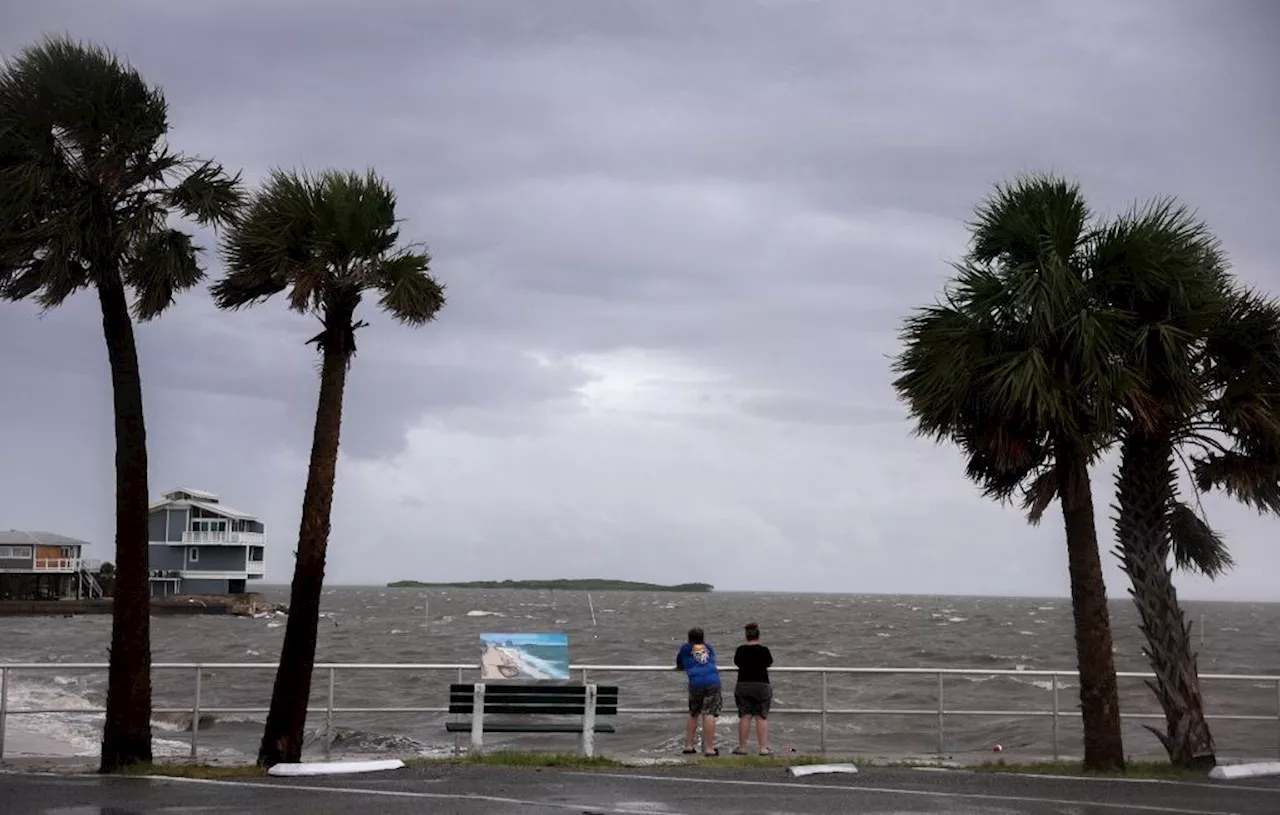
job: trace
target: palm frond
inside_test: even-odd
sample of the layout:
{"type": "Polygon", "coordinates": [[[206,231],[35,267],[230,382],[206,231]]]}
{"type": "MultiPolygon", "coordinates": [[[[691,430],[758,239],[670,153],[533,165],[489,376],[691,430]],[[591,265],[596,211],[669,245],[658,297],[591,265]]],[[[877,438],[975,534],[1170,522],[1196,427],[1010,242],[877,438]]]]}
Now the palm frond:
{"type": "Polygon", "coordinates": [[[1235,563],[1224,541],[1205,521],[1183,502],[1176,501],[1169,507],[1167,521],[1175,564],[1180,569],[1199,573],[1212,579],[1217,577],[1234,567],[1235,563]]]}
{"type": "Polygon", "coordinates": [[[1034,525],[1038,525],[1042,519],[1044,513],[1054,500],[1059,497],[1059,480],[1056,473],[1051,470],[1045,469],[1024,488],[1023,507],[1027,512],[1028,521],[1034,525]]]}
{"type": "Polygon", "coordinates": [[[147,321],[156,318],[172,304],[175,293],[191,288],[205,277],[197,261],[198,251],[192,241],[192,236],[175,229],[166,229],[161,231],[147,233],[135,249],[123,271],[124,281],[135,291],[134,313],[138,320],[147,321]]]}
{"type": "Polygon", "coordinates": [[[245,194],[240,184],[240,174],[228,177],[221,165],[205,160],[171,189],[167,196],[169,205],[192,217],[201,225],[222,225],[230,222],[238,213],[245,201],[245,194]]]}
{"type": "Polygon", "coordinates": [[[322,315],[327,329],[313,341],[354,350],[354,311],[366,289],[381,291],[380,305],[396,320],[414,326],[428,323],[445,303],[444,288],[429,275],[429,254],[395,246],[399,236],[395,214],[396,196],[388,184],[374,172],[325,171],[318,173],[274,171],[225,233],[221,249],[228,273],[212,289],[217,305],[231,310],[255,303],[286,290],[290,309],[322,315]]]}
{"type": "Polygon", "coordinates": [[[377,287],[382,293],[380,306],[395,319],[407,325],[420,326],[432,320],[445,303],[444,287],[432,278],[429,272],[430,256],[425,252],[417,253],[405,252],[383,262],[379,267],[379,279],[377,287]]]}
{"type": "Polygon", "coordinates": [[[1192,458],[1192,468],[1197,488],[1204,492],[1217,489],[1260,512],[1280,514],[1280,448],[1256,450],[1256,455],[1234,451],[1226,451],[1192,458]]]}
{"type": "Polygon", "coordinates": [[[73,293],[88,286],[124,282],[134,288],[136,314],[142,319],[154,317],[172,301],[174,293],[192,285],[201,277],[190,237],[167,226],[175,208],[203,223],[218,222],[236,202],[234,179],[226,179],[218,165],[172,154],[163,140],[168,127],[168,108],[160,88],[149,85],[138,72],[107,49],[59,36],[25,49],[0,67],[0,225],[0,296],[10,299],[34,297],[45,309],[57,306],[73,293]],[[178,169],[194,165],[197,169],[171,189],[168,185],[178,169]]]}

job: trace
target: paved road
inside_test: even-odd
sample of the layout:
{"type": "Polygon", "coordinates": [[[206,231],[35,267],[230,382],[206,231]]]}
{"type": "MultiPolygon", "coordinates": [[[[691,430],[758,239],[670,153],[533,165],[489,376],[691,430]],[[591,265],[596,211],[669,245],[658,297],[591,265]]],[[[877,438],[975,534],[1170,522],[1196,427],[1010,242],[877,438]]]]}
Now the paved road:
{"type": "Polygon", "coordinates": [[[782,772],[681,769],[630,770],[613,773],[483,767],[426,766],[384,774],[321,779],[265,779],[241,782],[210,782],[69,776],[0,774],[0,815],[25,815],[237,815],[241,812],[268,815],[344,815],[348,813],[457,813],[461,815],[563,815],[567,812],[588,815],[727,815],[731,813],[811,815],[818,813],[914,813],[1063,815],[1116,815],[1120,813],[1167,813],[1171,815],[1274,815],[1280,811],[1280,779],[1214,783],[1154,783],[1003,776],[973,773],[870,768],[855,776],[822,776],[794,779],[782,772]]]}

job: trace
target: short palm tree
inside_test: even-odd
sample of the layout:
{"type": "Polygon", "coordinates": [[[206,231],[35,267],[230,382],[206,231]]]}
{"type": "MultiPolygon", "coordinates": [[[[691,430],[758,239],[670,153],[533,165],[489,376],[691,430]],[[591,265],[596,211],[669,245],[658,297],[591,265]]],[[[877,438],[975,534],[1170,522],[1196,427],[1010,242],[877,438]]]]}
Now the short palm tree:
{"type": "Polygon", "coordinates": [[[237,178],[230,178],[215,164],[172,153],[164,139],[168,129],[167,106],[161,91],[104,48],[55,37],[23,51],[0,67],[0,299],[33,299],[44,308],[55,308],[80,289],[95,288],[100,304],[114,397],[116,456],[116,565],[108,692],[101,758],[103,772],[151,759],[151,712],[147,455],[140,372],[131,314],[143,322],[159,316],[179,293],[204,278],[191,235],[169,225],[170,216],[181,214],[203,225],[224,223],[242,202],[237,178]]]}
{"type": "Polygon", "coordinates": [[[1090,214],[1077,186],[1052,177],[1029,177],[999,188],[979,209],[971,231],[971,244],[942,303],[922,309],[907,320],[902,336],[905,347],[895,363],[895,389],[906,402],[921,434],[958,444],[969,458],[967,474],[989,495],[1003,500],[1022,490],[1030,507],[1041,512],[1056,498],[1061,501],[1066,537],[1085,740],[1084,767],[1093,770],[1123,769],[1124,758],[1109,614],[1096,531],[1088,468],[1114,431],[1117,395],[1128,393],[1134,373],[1121,362],[1121,351],[1133,342],[1127,316],[1093,300],[1089,285],[1097,252],[1090,214]]]}
{"type": "Polygon", "coordinates": [[[1203,489],[1221,483],[1242,499],[1269,511],[1280,509],[1280,394],[1276,393],[1280,377],[1280,315],[1275,305],[1235,287],[1218,242],[1202,222],[1171,200],[1155,202],[1110,224],[1104,244],[1114,250],[1094,284],[1100,298],[1135,317],[1139,333],[1128,362],[1139,372],[1141,385],[1121,426],[1121,463],[1117,475],[1117,548],[1138,612],[1155,681],[1149,683],[1166,714],[1165,732],[1153,729],[1176,766],[1191,768],[1215,764],[1215,747],[1204,712],[1190,630],[1178,602],[1171,570],[1175,564],[1213,577],[1233,565],[1224,542],[1179,495],[1177,463],[1185,452],[1202,454],[1203,489]]]}
{"type": "Polygon", "coordinates": [[[290,309],[318,316],[323,328],[309,343],[316,343],[321,354],[320,387],[307,482],[303,503],[289,617],[258,762],[263,766],[300,761],[315,656],[319,612],[338,455],[346,375],[356,351],[357,309],[366,291],[378,291],[380,308],[402,323],[418,327],[432,320],[445,303],[444,290],[430,275],[428,254],[399,246],[394,193],[377,175],[330,171],[315,176],[275,171],[251,201],[243,215],[226,234],[222,247],[227,273],[212,289],[216,303],[223,309],[238,309],[267,299],[287,289],[290,309]]]}

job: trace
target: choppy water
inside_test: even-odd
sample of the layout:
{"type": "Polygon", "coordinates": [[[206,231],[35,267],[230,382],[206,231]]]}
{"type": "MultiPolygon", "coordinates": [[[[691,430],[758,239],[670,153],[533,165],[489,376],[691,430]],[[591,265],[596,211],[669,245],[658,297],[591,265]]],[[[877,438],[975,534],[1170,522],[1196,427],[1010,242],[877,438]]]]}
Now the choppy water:
{"type": "MultiPolygon", "coordinates": [[[[727,662],[745,621],[758,621],[779,665],[1070,670],[1074,657],[1070,607],[1066,599],[1034,599],[748,594],[596,593],[594,626],[585,594],[573,592],[433,590],[339,587],[326,590],[317,653],[321,662],[406,663],[477,663],[482,632],[566,631],[574,664],[670,665],[688,627],[699,624],[727,662]]],[[[1280,604],[1187,603],[1188,619],[1206,624],[1200,672],[1280,675],[1280,604]]],[[[284,619],[213,617],[155,617],[153,638],[155,662],[274,662],[282,642],[284,619]]],[[[111,621],[105,615],[87,617],[6,619],[0,630],[0,662],[105,662],[111,621]]],[[[453,749],[455,737],[445,732],[446,714],[339,714],[335,720],[335,753],[430,753],[453,749]]],[[[830,751],[875,754],[926,753],[936,748],[936,716],[830,716],[826,742],[830,751]]],[[[443,706],[456,672],[413,671],[339,673],[335,697],[339,707],[443,706]]],[[[1000,742],[1009,757],[1050,753],[1051,719],[949,716],[946,721],[947,752],[986,750],[1000,742]]],[[[831,708],[937,709],[937,677],[831,675],[827,682],[831,708]]],[[[103,704],[106,673],[58,669],[42,673],[16,672],[9,693],[9,708],[89,708],[103,704]]],[[[947,677],[946,702],[948,709],[1050,709],[1053,695],[1048,677],[947,677]]],[[[818,707],[821,681],[817,676],[776,674],[773,745],[814,752],[820,742],[818,717],[785,714],[785,709],[818,707]]],[[[599,739],[605,752],[662,754],[679,751],[681,715],[620,715],[617,734],[599,739]]],[[[266,707],[273,673],[209,669],[202,676],[203,707],[266,707]]],[[[678,709],[683,703],[683,677],[674,672],[643,674],[594,674],[595,679],[620,684],[623,707],[678,709]]],[[[1210,714],[1275,716],[1279,702],[1274,681],[1206,682],[1210,714]]],[[[229,757],[255,752],[262,713],[203,715],[200,736],[202,752],[229,757]]],[[[100,715],[37,714],[10,718],[10,732],[39,732],[89,755],[97,749],[100,715]]],[[[1280,725],[1272,722],[1218,721],[1213,729],[1222,755],[1254,757],[1275,755],[1280,725]]],[[[1126,601],[1113,603],[1117,669],[1146,671],[1135,613],[1126,601]]],[[[191,706],[195,671],[157,672],[156,708],[191,706]]],[[[156,714],[158,754],[183,754],[188,748],[191,714],[156,714]]],[[[1065,753],[1079,752],[1080,728],[1075,710],[1077,686],[1073,679],[1062,684],[1060,738],[1065,753]]],[[[1120,680],[1124,712],[1158,712],[1151,694],[1139,680],[1120,680]]],[[[1131,754],[1159,753],[1159,743],[1135,720],[1126,721],[1126,746],[1131,754]]],[[[536,735],[501,738],[487,740],[540,749],[572,749],[572,737],[536,735]]],[[[327,676],[316,680],[313,705],[325,705],[327,676]]],[[[733,729],[737,719],[726,709],[721,738],[733,729]]],[[[314,738],[325,725],[321,715],[307,723],[314,738]]],[[[282,586],[265,592],[274,600],[287,600],[282,586]]]]}

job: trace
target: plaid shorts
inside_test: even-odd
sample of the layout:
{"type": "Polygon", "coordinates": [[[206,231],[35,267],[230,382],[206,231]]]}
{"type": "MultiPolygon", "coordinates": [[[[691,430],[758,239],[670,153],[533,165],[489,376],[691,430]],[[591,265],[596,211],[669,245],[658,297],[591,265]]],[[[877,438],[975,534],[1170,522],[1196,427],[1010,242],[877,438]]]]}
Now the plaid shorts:
{"type": "Polygon", "coordinates": [[[689,712],[691,716],[711,716],[716,717],[720,715],[723,703],[721,687],[717,685],[703,688],[689,688],[689,712]]]}

